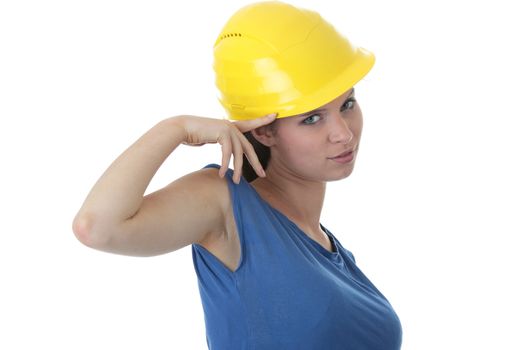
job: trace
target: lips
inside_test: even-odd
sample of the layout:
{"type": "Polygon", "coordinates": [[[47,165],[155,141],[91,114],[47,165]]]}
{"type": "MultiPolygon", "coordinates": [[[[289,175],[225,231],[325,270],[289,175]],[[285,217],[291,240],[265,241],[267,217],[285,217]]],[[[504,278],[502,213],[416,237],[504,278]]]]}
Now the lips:
{"type": "Polygon", "coordinates": [[[348,155],[353,152],[354,152],[354,149],[349,149],[351,150],[347,150],[340,154],[334,157],[328,158],[331,159],[338,158],[347,156],[348,155]]]}

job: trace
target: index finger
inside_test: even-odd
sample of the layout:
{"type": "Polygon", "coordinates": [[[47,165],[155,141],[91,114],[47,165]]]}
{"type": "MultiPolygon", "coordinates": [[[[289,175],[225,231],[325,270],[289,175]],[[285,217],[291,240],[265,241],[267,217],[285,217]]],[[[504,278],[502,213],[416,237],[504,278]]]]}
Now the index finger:
{"type": "Polygon", "coordinates": [[[273,113],[262,117],[250,120],[248,120],[238,121],[234,122],[235,126],[243,133],[259,127],[270,123],[276,118],[277,114],[278,113],[273,113]]]}

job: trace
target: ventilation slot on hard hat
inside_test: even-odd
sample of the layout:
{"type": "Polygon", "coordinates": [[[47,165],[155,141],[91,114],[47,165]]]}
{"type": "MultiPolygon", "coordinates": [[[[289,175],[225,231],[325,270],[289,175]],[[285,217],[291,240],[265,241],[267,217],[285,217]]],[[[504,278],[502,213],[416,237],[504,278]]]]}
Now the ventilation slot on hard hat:
{"type": "Polygon", "coordinates": [[[220,41],[226,38],[231,37],[240,37],[243,35],[240,33],[228,33],[223,35],[219,38],[219,42],[220,41]]]}

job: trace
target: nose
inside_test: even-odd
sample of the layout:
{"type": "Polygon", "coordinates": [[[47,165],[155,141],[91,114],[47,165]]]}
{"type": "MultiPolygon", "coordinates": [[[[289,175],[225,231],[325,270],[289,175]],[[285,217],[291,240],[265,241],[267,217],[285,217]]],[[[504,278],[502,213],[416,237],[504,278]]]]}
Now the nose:
{"type": "Polygon", "coordinates": [[[353,133],[346,120],[338,113],[334,118],[330,118],[334,121],[331,124],[329,132],[329,141],[333,143],[343,143],[345,144],[350,142],[353,137],[353,133]]]}

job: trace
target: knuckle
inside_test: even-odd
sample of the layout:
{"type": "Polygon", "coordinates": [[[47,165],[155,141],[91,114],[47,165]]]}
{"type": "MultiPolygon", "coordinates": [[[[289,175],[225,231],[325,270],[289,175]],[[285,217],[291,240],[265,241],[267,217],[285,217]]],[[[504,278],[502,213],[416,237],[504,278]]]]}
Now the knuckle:
{"type": "Polygon", "coordinates": [[[219,119],[217,128],[219,132],[219,133],[223,134],[225,133],[229,133],[231,127],[230,124],[229,126],[230,122],[226,120],[220,120],[219,119]]]}

